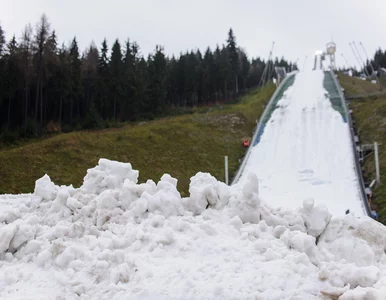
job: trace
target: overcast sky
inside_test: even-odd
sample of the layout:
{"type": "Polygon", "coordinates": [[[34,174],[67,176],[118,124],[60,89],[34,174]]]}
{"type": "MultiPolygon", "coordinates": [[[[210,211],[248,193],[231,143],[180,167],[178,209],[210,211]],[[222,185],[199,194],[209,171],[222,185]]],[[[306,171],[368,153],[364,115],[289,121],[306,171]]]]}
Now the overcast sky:
{"type": "Polygon", "coordinates": [[[26,24],[30,23],[34,26],[42,13],[46,13],[53,29],[57,32],[59,41],[67,43],[76,35],[80,47],[83,51],[93,40],[99,46],[105,36],[110,46],[117,37],[122,43],[129,37],[131,41],[136,41],[140,46],[142,53],[146,55],[154,49],[156,44],[163,45],[167,54],[178,54],[189,49],[205,50],[207,46],[214,47],[225,42],[229,28],[233,28],[239,45],[245,49],[249,56],[267,58],[273,41],[275,42],[274,56],[283,56],[294,61],[299,57],[299,66],[303,65],[304,60],[307,54],[309,63],[316,50],[323,50],[326,43],[333,39],[337,46],[337,64],[344,65],[343,52],[350,64],[355,64],[355,59],[348,43],[354,41],[361,41],[371,57],[378,47],[386,48],[386,0],[250,0],[196,0],[192,1],[178,0],[49,0],[0,0],[0,21],[8,39],[15,33],[18,38],[26,24]]]}

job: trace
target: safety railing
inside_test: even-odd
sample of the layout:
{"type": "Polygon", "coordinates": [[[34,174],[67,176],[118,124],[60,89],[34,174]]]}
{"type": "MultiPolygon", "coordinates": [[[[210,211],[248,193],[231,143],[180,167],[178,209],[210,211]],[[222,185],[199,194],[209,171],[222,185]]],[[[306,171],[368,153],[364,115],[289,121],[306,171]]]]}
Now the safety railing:
{"type": "MultiPolygon", "coordinates": [[[[352,146],[352,150],[354,154],[356,172],[360,187],[361,196],[367,215],[371,217],[371,210],[369,206],[368,199],[365,190],[365,186],[361,169],[359,161],[359,157],[358,153],[356,149],[355,135],[352,121],[351,116],[348,110],[346,101],[340,85],[336,77],[334,72],[330,70],[325,73],[325,75],[330,77],[334,85],[334,90],[329,91],[333,99],[337,95],[341,101],[340,105],[343,109],[342,113],[345,115],[343,117],[348,124],[350,129],[351,142],[352,146]]],[[[333,100],[332,102],[334,107],[333,100]]]]}

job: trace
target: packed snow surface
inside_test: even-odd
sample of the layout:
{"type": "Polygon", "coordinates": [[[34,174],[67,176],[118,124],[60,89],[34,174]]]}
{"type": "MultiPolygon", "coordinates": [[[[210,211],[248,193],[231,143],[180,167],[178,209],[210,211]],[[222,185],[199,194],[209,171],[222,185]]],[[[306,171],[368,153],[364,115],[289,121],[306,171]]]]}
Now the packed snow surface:
{"type": "MultiPolygon", "coordinates": [[[[36,181],[34,194],[24,195],[0,195],[0,299],[109,299],[290,299],[294,300],[331,299],[386,299],[386,227],[367,217],[358,218],[352,214],[333,218],[325,207],[307,198],[298,209],[271,208],[261,195],[257,175],[250,172],[242,187],[228,186],[206,173],[199,173],[191,178],[189,198],[182,198],[176,187],[178,181],[165,173],[157,184],[150,180],[141,184],[137,183],[138,173],[129,164],[101,159],[96,167],[88,171],[80,188],[55,185],[47,175],[36,181]]],[[[351,201],[349,192],[340,201],[351,201]]]]}
{"type": "Polygon", "coordinates": [[[324,203],[333,215],[343,215],[349,210],[359,216],[366,215],[360,195],[360,188],[355,169],[355,163],[349,126],[343,119],[341,114],[333,108],[326,91],[323,86],[324,72],[320,70],[306,72],[301,72],[296,75],[293,85],[289,87],[280,100],[265,127],[259,143],[253,147],[238,185],[243,186],[247,181],[250,173],[257,174],[260,186],[260,193],[263,199],[273,207],[284,207],[295,208],[301,206],[304,199],[314,199],[316,203],[324,203]]]}

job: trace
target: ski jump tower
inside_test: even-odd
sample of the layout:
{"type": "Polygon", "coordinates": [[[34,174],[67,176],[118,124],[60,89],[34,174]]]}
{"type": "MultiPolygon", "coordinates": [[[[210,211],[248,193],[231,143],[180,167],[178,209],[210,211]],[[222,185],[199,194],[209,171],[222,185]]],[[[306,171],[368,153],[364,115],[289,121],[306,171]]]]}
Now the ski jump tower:
{"type": "Polygon", "coordinates": [[[326,46],[326,53],[330,58],[330,67],[333,71],[334,70],[336,69],[335,58],[336,48],[336,44],[333,42],[328,42],[326,46]]]}

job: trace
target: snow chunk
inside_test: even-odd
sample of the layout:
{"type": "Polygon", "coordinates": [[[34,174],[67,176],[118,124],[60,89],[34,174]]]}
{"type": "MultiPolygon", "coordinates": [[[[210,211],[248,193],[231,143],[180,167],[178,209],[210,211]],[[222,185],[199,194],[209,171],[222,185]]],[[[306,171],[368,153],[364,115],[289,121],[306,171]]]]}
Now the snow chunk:
{"type": "Polygon", "coordinates": [[[72,190],[73,190],[72,186],[69,187],[65,186],[61,186],[57,191],[56,197],[48,211],[45,215],[44,218],[46,223],[49,224],[53,224],[59,222],[62,218],[66,218],[70,216],[71,214],[71,210],[66,206],[67,200],[71,195],[72,190]]]}
{"type": "Polygon", "coordinates": [[[351,288],[355,288],[359,286],[364,287],[370,287],[374,285],[378,280],[380,275],[380,271],[377,267],[373,266],[363,267],[360,268],[352,265],[349,265],[342,268],[337,271],[337,275],[343,280],[344,284],[349,284],[351,288]]]}
{"type": "Polygon", "coordinates": [[[1,254],[8,250],[10,243],[14,236],[17,230],[17,227],[13,224],[7,224],[9,225],[4,225],[1,227],[0,228],[0,254],[1,254]]]}
{"type": "Polygon", "coordinates": [[[372,288],[366,288],[358,287],[352,290],[349,290],[342,295],[339,299],[340,300],[382,300],[386,299],[386,288],[384,288],[380,290],[372,288]]]}
{"type": "Polygon", "coordinates": [[[72,197],[68,197],[70,198],[67,198],[66,205],[69,209],[73,210],[80,209],[83,207],[83,204],[79,201],[76,199],[72,197]]]}
{"type": "Polygon", "coordinates": [[[250,173],[248,177],[248,180],[245,184],[242,189],[242,194],[234,195],[230,198],[228,207],[226,207],[224,211],[226,211],[230,217],[239,216],[241,220],[245,223],[249,222],[252,223],[259,223],[261,214],[260,207],[260,203],[258,181],[256,174],[250,173]]]}
{"type": "Polygon", "coordinates": [[[124,212],[118,206],[118,202],[116,198],[116,192],[112,190],[105,190],[96,198],[97,206],[94,215],[95,221],[95,225],[100,229],[104,228],[103,225],[110,220],[115,217],[122,214],[124,212]]]}
{"type": "Polygon", "coordinates": [[[161,178],[161,182],[167,182],[169,183],[176,188],[177,188],[178,179],[177,181],[177,179],[172,177],[168,174],[164,174],[161,178]]]}
{"type": "Polygon", "coordinates": [[[303,207],[301,210],[301,214],[307,229],[307,233],[317,238],[325,229],[331,218],[331,215],[325,206],[323,205],[314,206],[314,199],[308,199],[303,201],[303,207]]]}
{"type": "Polygon", "coordinates": [[[13,222],[21,217],[21,213],[19,209],[17,208],[10,208],[1,213],[0,211],[0,223],[6,223],[8,224],[13,222]]]}
{"type": "Polygon", "coordinates": [[[73,245],[68,247],[56,258],[55,263],[59,266],[63,268],[67,267],[68,264],[72,261],[78,258],[83,258],[84,254],[84,250],[82,247],[73,245]]]}
{"type": "Polygon", "coordinates": [[[230,195],[229,193],[230,187],[225,184],[221,182],[217,181],[217,179],[208,173],[199,172],[191,178],[189,188],[190,198],[184,198],[183,201],[184,207],[195,215],[200,214],[209,206],[217,209],[221,209],[228,203],[230,195]]]}
{"type": "Polygon", "coordinates": [[[36,227],[29,224],[22,223],[17,225],[17,229],[11,242],[9,246],[9,250],[12,252],[18,250],[21,245],[31,240],[35,237],[36,229],[36,227]]]}
{"type": "Polygon", "coordinates": [[[39,196],[43,199],[46,200],[51,201],[55,199],[58,190],[58,186],[55,185],[47,174],[44,175],[44,176],[37,180],[36,179],[35,186],[34,195],[39,196]]]}
{"type": "Polygon", "coordinates": [[[99,194],[108,189],[121,189],[124,182],[127,179],[135,183],[137,183],[139,173],[137,170],[133,170],[130,163],[123,163],[106,159],[100,159],[97,166],[93,168],[88,170],[83,182],[81,189],[89,193],[99,194]]]}
{"type": "Polygon", "coordinates": [[[320,237],[318,247],[326,249],[334,255],[336,261],[343,260],[356,264],[358,266],[369,266],[380,262],[385,261],[386,241],[386,228],[381,224],[368,217],[357,218],[352,215],[347,215],[344,217],[336,217],[331,220],[325,231],[320,237]]]}

